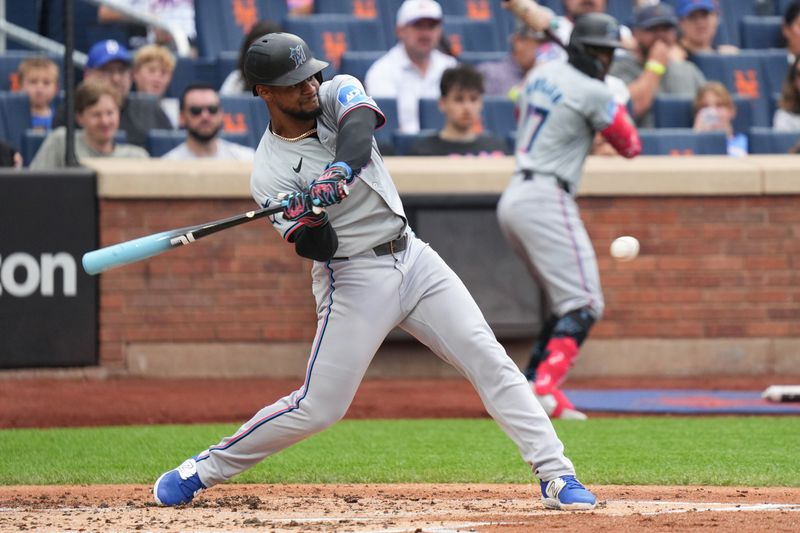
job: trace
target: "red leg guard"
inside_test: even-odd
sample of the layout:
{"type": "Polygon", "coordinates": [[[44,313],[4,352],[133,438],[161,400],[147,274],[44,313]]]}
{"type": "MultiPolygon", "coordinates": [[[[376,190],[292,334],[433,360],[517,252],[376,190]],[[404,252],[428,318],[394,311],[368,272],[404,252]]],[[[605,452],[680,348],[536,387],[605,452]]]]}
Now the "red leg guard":
{"type": "Polygon", "coordinates": [[[553,388],[551,393],[556,400],[556,406],[551,414],[551,418],[560,418],[564,410],[568,408],[573,410],[575,409],[574,405],[566,396],[561,390],[557,388],[553,388]]]}
{"type": "Polygon", "coordinates": [[[576,341],[570,337],[557,337],[551,339],[548,344],[546,350],[548,355],[544,361],[539,366],[536,371],[535,392],[541,395],[552,393],[565,380],[567,372],[574,362],[578,354],[578,347],[576,341]]]}

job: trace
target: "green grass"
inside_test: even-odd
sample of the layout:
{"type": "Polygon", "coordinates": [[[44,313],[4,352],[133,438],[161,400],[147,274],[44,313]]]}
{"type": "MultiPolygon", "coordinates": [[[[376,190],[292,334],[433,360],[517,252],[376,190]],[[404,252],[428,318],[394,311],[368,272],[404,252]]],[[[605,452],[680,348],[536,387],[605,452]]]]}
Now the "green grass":
{"type": "MultiPolygon", "coordinates": [[[[583,482],[594,484],[679,484],[766,486],[800,486],[800,417],[647,417],[592,419],[586,422],[556,422],[556,428],[583,482]]],[[[343,421],[323,432],[273,456],[233,480],[245,483],[354,483],[445,482],[529,483],[533,477],[511,441],[488,419],[343,421]]],[[[0,484],[51,484],[152,483],[159,474],[237,430],[237,425],[193,425],[189,426],[149,426],[0,431],[0,484]]]]}

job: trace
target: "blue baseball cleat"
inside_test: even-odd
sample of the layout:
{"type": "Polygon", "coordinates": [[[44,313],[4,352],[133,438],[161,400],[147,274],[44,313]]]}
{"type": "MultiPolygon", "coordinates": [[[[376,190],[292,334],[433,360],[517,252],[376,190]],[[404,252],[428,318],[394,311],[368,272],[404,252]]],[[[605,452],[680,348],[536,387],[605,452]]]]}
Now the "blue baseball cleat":
{"type": "Polygon", "coordinates": [[[175,506],[191,502],[194,497],[206,488],[200,480],[197,471],[195,458],[190,458],[183,463],[178,467],[163,474],[158,478],[154,485],[153,490],[155,501],[161,505],[168,506],[175,506]]]}
{"type": "Polygon", "coordinates": [[[596,504],[596,497],[587,489],[572,475],[565,475],[547,482],[542,481],[540,485],[542,494],[543,503],[546,508],[564,510],[591,510],[595,508],[596,504]]]}

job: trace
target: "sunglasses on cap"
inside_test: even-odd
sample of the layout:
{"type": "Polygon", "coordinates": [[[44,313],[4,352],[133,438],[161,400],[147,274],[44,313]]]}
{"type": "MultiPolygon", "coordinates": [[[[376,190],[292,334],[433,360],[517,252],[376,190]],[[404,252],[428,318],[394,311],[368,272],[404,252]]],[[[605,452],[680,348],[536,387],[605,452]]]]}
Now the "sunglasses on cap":
{"type": "Polygon", "coordinates": [[[218,105],[210,105],[206,106],[192,106],[188,107],[189,113],[193,116],[200,116],[204,110],[208,111],[212,115],[219,112],[220,106],[218,105]]]}

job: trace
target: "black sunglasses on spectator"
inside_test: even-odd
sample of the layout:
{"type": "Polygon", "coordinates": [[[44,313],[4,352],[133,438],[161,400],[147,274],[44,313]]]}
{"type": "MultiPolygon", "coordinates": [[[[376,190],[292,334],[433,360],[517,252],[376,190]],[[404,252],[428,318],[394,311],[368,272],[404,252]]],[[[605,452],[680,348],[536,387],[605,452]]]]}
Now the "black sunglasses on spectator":
{"type": "Polygon", "coordinates": [[[207,110],[211,115],[218,113],[219,109],[220,109],[219,105],[211,105],[207,106],[191,106],[187,109],[192,116],[200,116],[203,110],[207,110]]]}

